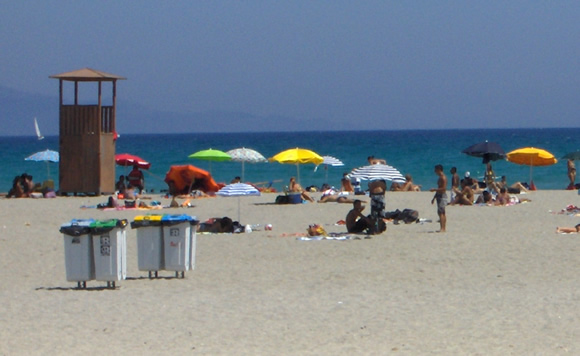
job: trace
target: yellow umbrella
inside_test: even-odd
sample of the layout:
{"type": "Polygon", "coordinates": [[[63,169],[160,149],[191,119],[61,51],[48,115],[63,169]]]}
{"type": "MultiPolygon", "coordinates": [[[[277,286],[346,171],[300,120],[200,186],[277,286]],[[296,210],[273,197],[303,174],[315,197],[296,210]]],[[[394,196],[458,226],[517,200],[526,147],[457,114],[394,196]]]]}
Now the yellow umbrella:
{"type": "Polygon", "coordinates": [[[547,151],[539,148],[529,147],[520,148],[507,153],[507,160],[513,163],[530,166],[530,187],[534,187],[532,177],[532,166],[548,166],[557,163],[557,160],[554,155],[547,151]]]}
{"type": "Polygon", "coordinates": [[[299,164],[303,164],[310,163],[318,165],[323,162],[323,157],[312,151],[307,149],[299,148],[293,148],[281,152],[268,159],[272,162],[275,161],[284,164],[296,164],[297,168],[297,174],[298,182],[300,181],[299,172],[299,164]]]}

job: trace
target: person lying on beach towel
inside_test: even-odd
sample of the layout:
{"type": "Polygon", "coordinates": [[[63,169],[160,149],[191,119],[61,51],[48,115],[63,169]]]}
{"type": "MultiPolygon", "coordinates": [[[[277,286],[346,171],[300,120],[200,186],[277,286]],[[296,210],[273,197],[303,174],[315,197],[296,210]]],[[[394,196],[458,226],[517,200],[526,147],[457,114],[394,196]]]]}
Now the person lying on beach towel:
{"type": "Polygon", "coordinates": [[[559,233],[576,233],[580,232],[580,224],[578,224],[574,226],[576,227],[557,227],[556,232],[559,233]]]}
{"type": "Polygon", "coordinates": [[[340,203],[352,203],[355,201],[351,199],[350,199],[344,194],[340,193],[335,190],[331,188],[324,191],[323,192],[320,199],[317,203],[335,202],[340,203]]]}

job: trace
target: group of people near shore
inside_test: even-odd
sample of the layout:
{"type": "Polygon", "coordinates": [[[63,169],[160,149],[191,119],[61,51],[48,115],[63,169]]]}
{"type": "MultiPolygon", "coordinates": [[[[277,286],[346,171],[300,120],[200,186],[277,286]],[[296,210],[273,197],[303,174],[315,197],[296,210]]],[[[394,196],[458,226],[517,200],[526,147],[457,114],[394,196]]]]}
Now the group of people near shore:
{"type": "Polygon", "coordinates": [[[51,198],[56,197],[56,193],[54,191],[54,185],[52,181],[47,181],[42,184],[38,183],[35,184],[32,176],[26,173],[22,173],[22,174],[14,177],[11,188],[5,197],[10,198],[43,198],[41,197],[51,198]]]}
{"type": "Polygon", "coordinates": [[[143,173],[136,164],[128,175],[120,175],[118,180],[115,185],[115,189],[119,198],[124,199],[134,199],[140,194],[144,192],[145,186],[145,181],[143,173]]]}

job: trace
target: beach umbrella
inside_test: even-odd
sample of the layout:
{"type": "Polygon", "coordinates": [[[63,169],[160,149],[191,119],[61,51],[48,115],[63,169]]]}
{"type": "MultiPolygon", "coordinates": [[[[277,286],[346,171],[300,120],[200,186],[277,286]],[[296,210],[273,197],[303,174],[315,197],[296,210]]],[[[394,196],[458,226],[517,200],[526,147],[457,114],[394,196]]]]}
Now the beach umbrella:
{"type": "Polygon", "coordinates": [[[221,185],[217,184],[209,172],[192,165],[173,165],[166,174],[165,181],[167,183],[170,190],[170,194],[188,194],[193,190],[200,190],[206,193],[213,192],[217,192],[221,187],[221,185]]]}
{"type": "Polygon", "coordinates": [[[151,165],[151,163],[144,160],[138,156],[127,153],[121,153],[115,155],[115,163],[118,165],[127,167],[128,166],[132,166],[136,165],[141,169],[149,169],[151,165]]]}
{"type": "Polygon", "coordinates": [[[492,142],[484,141],[471,146],[461,152],[474,157],[482,158],[484,164],[490,161],[494,161],[502,159],[505,159],[506,155],[504,151],[498,143],[492,142]]]}
{"type": "Polygon", "coordinates": [[[38,152],[31,155],[25,158],[25,160],[30,161],[36,161],[38,162],[45,161],[47,165],[47,179],[50,179],[50,169],[49,162],[55,162],[55,163],[59,162],[59,152],[47,149],[48,150],[38,152]]]}
{"type": "Polygon", "coordinates": [[[267,162],[266,158],[260,153],[252,149],[241,147],[243,148],[238,148],[230,150],[231,151],[225,152],[230,156],[232,161],[241,162],[242,164],[242,174],[241,178],[244,182],[244,173],[245,169],[244,166],[245,162],[254,163],[267,162]]]}
{"type": "Polygon", "coordinates": [[[575,152],[570,152],[563,156],[562,159],[573,160],[580,160],[580,151],[573,151],[575,152]]]}
{"type": "Polygon", "coordinates": [[[357,168],[350,172],[347,177],[350,178],[357,178],[363,180],[369,180],[369,181],[382,179],[395,182],[402,183],[406,181],[402,174],[395,168],[389,165],[378,164],[374,164],[357,168]]]}
{"type": "Polygon", "coordinates": [[[557,159],[555,158],[553,154],[545,150],[539,148],[529,147],[523,147],[525,148],[520,148],[507,153],[507,160],[513,163],[521,165],[526,165],[530,166],[530,189],[535,190],[532,177],[533,171],[533,166],[548,166],[557,163],[557,159]]]}
{"type": "Polygon", "coordinates": [[[216,194],[221,196],[228,197],[238,197],[238,223],[240,220],[240,197],[245,196],[260,196],[261,194],[259,190],[253,186],[248,184],[242,183],[236,183],[230,184],[225,186],[219,190],[216,194]]]}
{"type": "Polygon", "coordinates": [[[215,150],[211,148],[209,149],[203,150],[193,153],[187,157],[195,159],[205,160],[209,161],[209,170],[211,174],[211,162],[213,161],[220,162],[227,161],[231,160],[231,156],[225,152],[219,150],[215,150]]]}
{"type": "MultiPolygon", "coordinates": [[[[340,160],[339,159],[332,156],[322,156],[323,160],[322,164],[324,165],[325,173],[325,179],[327,183],[328,179],[328,167],[331,166],[336,167],[340,166],[344,166],[344,163],[340,160]]],[[[315,168],[315,172],[318,168],[318,164],[315,168]]]]}
{"type": "Polygon", "coordinates": [[[274,161],[278,162],[282,164],[296,164],[297,170],[297,176],[298,182],[300,181],[299,172],[299,164],[304,164],[311,163],[317,165],[321,164],[323,160],[322,156],[319,155],[313,151],[307,149],[299,148],[293,148],[281,152],[270,158],[269,157],[269,161],[274,161]]]}

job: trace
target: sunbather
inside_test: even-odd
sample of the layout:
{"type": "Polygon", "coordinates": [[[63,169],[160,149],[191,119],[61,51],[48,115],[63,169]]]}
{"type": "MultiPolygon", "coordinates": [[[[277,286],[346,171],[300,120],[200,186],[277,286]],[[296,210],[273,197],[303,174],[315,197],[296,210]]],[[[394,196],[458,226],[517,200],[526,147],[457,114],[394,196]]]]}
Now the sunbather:
{"type": "Polygon", "coordinates": [[[301,195],[302,199],[307,200],[311,202],[314,202],[315,200],[307,194],[307,193],[302,187],[298,182],[297,184],[295,177],[291,177],[290,179],[289,186],[289,190],[290,192],[294,192],[301,193],[301,195]]]}
{"type": "Polygon", "coordinates": [[[559,233],[576,233],[580,232],[580,224],[578,224],[573,227],[557,227],[556,232],[559,233]]]}

